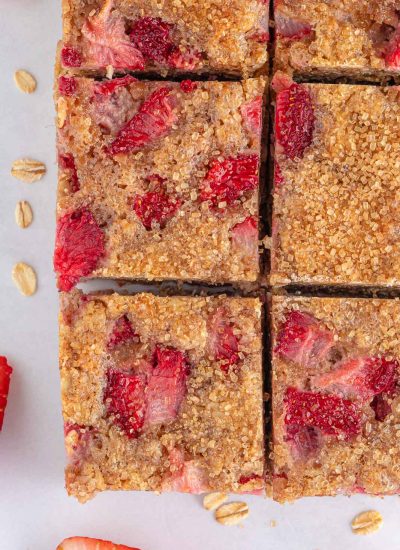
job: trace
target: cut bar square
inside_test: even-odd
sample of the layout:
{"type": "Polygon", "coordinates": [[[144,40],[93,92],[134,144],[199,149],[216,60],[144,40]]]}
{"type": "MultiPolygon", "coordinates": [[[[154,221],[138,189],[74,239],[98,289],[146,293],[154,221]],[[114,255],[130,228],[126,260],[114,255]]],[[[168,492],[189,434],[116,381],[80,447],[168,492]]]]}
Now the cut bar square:
{"type": "Polygon", "coordinates": [[[400,80],[400,3],[393,0],[303,0],[274,0],[274,12],[276,37],[275,58],[275,69],[291,72],[300,77],[307,78],[330,78],[345,77],[360,81],[365,80],[386,81],[390,79],[400,80]]]}
{"type": "Polygon", "coordinates": [[[261,327],[261,302],[256,298],[201,297],[156,297],[150,294],[139,294],[134,296],[108,295],[84,295],[75,290],[61,295],[60,328],[60,364],[65,440],[69,460],[66,470],[66,485],[68,492],[83,501],[103,490],[139,490],[192,492],[221,491],[263,493],[264,483],[263,394],[261,327]]]}
{"type": "Polygon", "coordinates": [[[58,192],[55,264],[60,290],[68,290],[82,277],[159,280],[168,279],[221,283],[255,281],[259,275],[258,232],[259,177],[263,98],[266,84],[264,77],[238,82],[172,82],[138,81],[130,76],[100,82],[86,78],[60,75],[57,84],[59,182],[58,192]]]}
{"type": "Polygon", "coordinates": [[[76,0],[63,0],[63,43],[61,51],[61,61],[65,68],[102,74],[110,67],[119,72],[128,71],[154,73],[159,75],[192,73],[196,74],[207,73],[250,77],[257,71],[266,71],[267,59],[269,4],[268,0],[187,0],[178,2],[174,0],[96,0],[92,1],[76,0]]]}
{"type": "Polygon", "coordinates": [[[361,86],[332,84],[299,84],[292,82],[285,75],[278,73],[273,81],[277,90],[275,128],[275,167],[271,283],[275,284],[354,285],[383,287],[400,286],[400,210],[398,206],[400,195],[400,90],[396,87],[361,86]]]}
{"type": "Polygon", "coordinates": [[[338,298],[316,298],[274,297],[272,309],[272,331],[273,455],[273,497],[280,502],[306,496],[365,493],[376,495],[394,494],[400,492],[400,462],[399,433],[400,407],[399,374],[400,340],[399,336],[400,304],[398,300],[338,298]]]}

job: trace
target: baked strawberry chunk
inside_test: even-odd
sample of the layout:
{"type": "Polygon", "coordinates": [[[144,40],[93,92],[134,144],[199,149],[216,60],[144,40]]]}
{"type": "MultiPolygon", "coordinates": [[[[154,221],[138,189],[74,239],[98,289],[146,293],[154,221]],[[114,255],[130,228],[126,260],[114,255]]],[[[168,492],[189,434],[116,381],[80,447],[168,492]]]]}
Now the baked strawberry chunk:
{"type": "Polygon", "coordinates": [[[62,64],[66,67],[80,67],[82,63],[82,59],[81,55],[77,50],[72,47],[68,45],[64,45],[61,51],[61,58],[62,64]]]}
{"type": "Polygon", "coordinates": [[[258,96],[241,106],[241,114],[246,127],[249,132],[256,135],[259,135],[261,131],[262,115],[262,96],[258,96]]]}
{"type": "Polygon", "coordinates": [[[275,189],[279,189],[284,183],[284,180],[281,169],[278,163],[276,161],[274,164],[274,187],[275,189]]]}
{"type": "Polygon", "coordinates": [[[61,291],[69,291],[78,282],[80,278],[90,275],[97,265],[99,261],[105,254],[105,241],[103,232],[98,225],[92,213],[88,209],[82,208],[66,214],[58,220],[56,232],[56,240],[54,256],[54,268],[58,275],[58,286],[61,291]]]}
{"type": "Polygon", "coordinates": [[[147,400],[146,419],[146,423],[151,425],[168,422],[175,420],[187,391],[186,384],[187,378],[190,372],[190,367],[184,354],[180,351],[171,347],[156,346],[153,358],[154,369],[149,379],[146,394],[147,400]]]}
{"type": "Polygon", "coordinates": [[[82,34],[87,43],[87,61],[100,67],[106,67],[110,65],[117,69],[144,70],[144,61],[143,56],[139,50],[133,45],[125,31],[125,22],[123,17],[115,11],[111,11],[113,2],[108,0],[97,15],[88,18],[82,28],[82,34]]]}
{"type": "Polygon", "coordinates": [[[185,93],[190,93],[194,91],[197,87],[197,82],[195,82],[189,79],[187,79],[180,82],[180,86],[181,90],[185,93]]]}
{"type": "Polygon", "coordinates": [[[257,155],[253,154],[241,154],[236,157],[229,157],[221,161],[216,159],[212,161],[210,168],[203,183],[200,194],[200,201],[209,201],[213,207],[223,206],[232,204],[243,196],[247,192],[256,189],[258,185],[258,169],[259,159],[257,155]]]}
{"type": "Polygon", "coordinates": [[[114,324],[112,330],[107,341],[107,349],[112,350],[121,344],[125,344],[129,342],[137,342],[139,339],[139,335],[135,332],[129,319],[126,314],[117,319],[114,324]]]}
{"type": "Polygon", "coordinates": [[[0,356],[0,432],[2,428],[9,390],[10,383],[10,379],[13,371],[12,367],[8,363],[6,356],[0,356]]]}
{"type": "Polygon", "coordinates": [[[275,25],[276,33],[278,37],[284,38],[292,40],[298,40],[308,36],[312,33],[312,28],[309,23],[293,18],[289,17],[284,14],[279,10],[275,10],[275,25]]]}
{"type": "Polygon", "coordinates": [[[248,216],[244,221],[237,224],[232,228],[232,242],[233,246],[240,250],[244,256],[254,259],[258,257],[258,227],[257,218],[253,216],[248,216]]]}
{"type": "Polygon", "coordinates": [[[294,362],[305,367],[310,366],[314,366],[325,359],[334,342],[333,334],[321,323],[314,317],[307,313],[293,310],[287,313],[284,323],[278,333],[275,352],[283,358],[294,362]]]}
{"type": "Polygon", "coordinates": [[[137,150],[166,135],[178,118],[174,112],[175,98],[172,94],[172,89],[168,87],[162,87],[152,93],[148,99],[142,103],[138,111],[122,128],[117,135],[116,139],[108,146],[107,151],[110,155],[125,154],[137,150]]]}
{"type": "Polygon", "coordinates": [[[336,395],[326,394],[299,390],[290,386],[286,391],[284,399],[285,409],[285,424],[288,426],[306,426],[319,428],[324,435],[339,436],[343,437],[347,439],[360,433],[361,429],[361,411],[356,403],[342,398],[336,395]]]}
{"type": "Polygon", "coordinates": [[[383,394],[379,394],[374,396],[374,397],[370,404],[371,408],[374,410],[375,415],[375,419],[380,422],[383,422],[386,418],[392,412],[392,408],[390,404],[384,396],[383,394]]]}
{"type": "Polygon", "coordinates": [[[209,349],[215,360],[221,361],[220,367],[225,373],[229,372],[230,368],[239,362],[239,342],[238,338],[234,333],[233,324],[226,317],[226,311],[222,308],[218,308],[209,321],[208,326],[208,343],[209,349]]]}
{"type": "Polygon", "coordinates": [[[64,96],[70,96],[74,95],[77,89],[77,83],[75,78],[73,77],[64,76],[60,76],[58,80],[58,85],[60,94],[64,96]]]}
{"type": "Polygon", "coordinates": [[[305,149],[312,143],[313,137],[315,117],[311,96],[305,87],[296,83],[292,83],[288,88],[283,90],[277,95],[276,106],[275,128],[277,145],[280,145],[285,155],[290,159],[301,158],[304,156],[305,149]]]}
{"type": "Polygon", "coordinates": [[[64,426],[65,446],[69,461],[73,464],[78,464],[86,458],[90,447],[90,443],[92,438],[93,428],[89,426],[85,426],[74,423],[65,423],[64,426]]]}
{"type": "Polygon", "coordinates": [[[72,537],[68,538],[63,541],[58,545],[57,550],[139,550],[139,549],[118,544],[115,544],[109,541],[104,540],[77,536],[79,537],[72,537]]]}
{"type": "Polygon", "coordinates": [[[75,162],[73,155],[69,153],[64,154],[59,154],[59,165],[61,169],[69,175],[70,187],[70,191],[73,193],[77,192],[80,188],[80,185],[75,162]]]}
{"type": "Polygon", "coordinates": [[[122,431],[128,438],[137,438],[143,427],[146,409],[145,392],[146,383],[145,376],[129,374],[109,368],[107,372],[107,383],[104,394],[104,401],[107,410],[107,414],[112,417],[113,421],[122,431]]]}
{"type": "Polygon", "coordinates": [[[133,209],[145,228],[149,231],[158,227],[162,229],[166,226],[167,222],[175,215],[181,205],[181,201],[178,199],[171,198],[166,192],[161,189],[157,191],[150,191],[142,195],[138,195],[134,198],[133,205],[133,209]]]}
{"type": "Polygon", "coordinates": [[[386,65],[391,68],[396,69],[400,69],[400,25],[396,30],[391,37],[389,42],[386,48],[385,56],[384,57],[386,65]]]}
{"type": "Polygon", "coordinates": [[[307,460],[311,457],[315,456],[322,446],[323,445],[322,434],[320,429],[313,426],[303,425],[305,426],[299,425],[291,424],[286,426],[286,439],[290,444],[293,456],[295,460],[307,460]]]}
{"type": "Polygon", "coordinates": [[[138,80],[131,75],[127,75],[119,78],[115,78],[111,80],[105,80],[100,82],[96,82],[94,89],[95,93],[102,95],[109,96],[113,94],[118,88],[127,86],[138,80]]]}
{"type": "Polygon", "coordinates": [[[332,371],[317,377],[313,378],[312,383],[315,388],[332,391],[339,393],[347,397],[354,396],[364,400],[370,399],[376,395],[393,391],[399,371],[399,363],[395,360],[389,360],[384,357],[354,357],[343,361],[332,371]]]}
{"type": "Polygon", "coordinates": [[[199,494],[209,490],[208,484],[204,470],[195,464],[195,462],[191,460],[185,460],[184,452],[180,449],[173,449],[170,453],[169,458],[173,471],[173,473],[166,476],[163,483],[163,491],[184,492],[184,493],[199,494]]]}

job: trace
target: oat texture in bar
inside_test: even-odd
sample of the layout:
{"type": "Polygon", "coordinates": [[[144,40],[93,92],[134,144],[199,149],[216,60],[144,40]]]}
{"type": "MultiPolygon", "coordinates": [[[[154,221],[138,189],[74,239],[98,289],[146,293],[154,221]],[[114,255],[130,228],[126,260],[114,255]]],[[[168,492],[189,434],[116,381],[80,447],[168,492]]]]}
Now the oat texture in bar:
{"type": "Polygon", "coordinates": [[[281,501],[291,500],[306,496],[365,493],[375,495],[397,494],[400,488],[400,462],[399,437],[400,394],[399,388],[400,362],[400,302],[396,300],[384,300],[341,298],[312,298],[274,297],[272,310],[273,352],[272,388],[273,392],[273,494],[275,499],[281,501]]]}
{"type": "Polygon", "coordinates": [[[275,0],[274,9],[276,42],[275,53],[275,65],[277,69],[295,73],[299,77],[331,78],[344,77],[359,81],[364,79],[380,81],[385,80],[400,80],[400,2],[396,0],[275,0]]]}
{"type": "Polygon", "coordinates": [[[264,78],[252,79],[241,82],[197,82],[186,80],[180,83],[137,81],[131,76],[101,81],[61,75],[57,83],[59,177],[55,265],[60,290],[68,290],[82,277],[108,277],[112,278],[198,280],[213,283],[256,281],[259,270],[258,243],[258,217],[260,150],[264,78]]]}
{"type": "Polygon", "coordinates": [[[83,502],[102,490],[131,490],[174,491],[196,493],[212,491],[253,492],[262,493],[264,483],[263,412],[261,350],[261,305],[259,299],[216,297],[158,297],[148,294],[131,296],[111,295],[84,295],[76,291],[61,294],[60,330],[60,364],[65,438],[68,460],[66,471],[66,485],[68,492],[83,502]]]}
{"type": "Polygon", "coordinates": [[[246,76],[253,75],[255,71],[265,70],[268,56],[267,45],[269,38],[268,21],[269,0],[187,0],[183,1],[169,0],[96,0],[92,1],[76,0],[63,0],[63,33],[64,39],[61,51],[61,60],[64,67],[73,70],[77,69],[104,73],[109,66],[118,71],[153,72],[158,74],[207,73],[222,73],[227,75],[246,76]]]}
{"type": "Polygon", "coordinates": [[[359,86],[328,84],[296,84],[280,72],[274,76],[274,84],[277,91],[275,129],[275,162],[272,267],[271,280],[273,284],[316,284],[329,285],[400,286],[400,211],[398,205],[400,189],[400,90],[396,87],[359,86]]]}

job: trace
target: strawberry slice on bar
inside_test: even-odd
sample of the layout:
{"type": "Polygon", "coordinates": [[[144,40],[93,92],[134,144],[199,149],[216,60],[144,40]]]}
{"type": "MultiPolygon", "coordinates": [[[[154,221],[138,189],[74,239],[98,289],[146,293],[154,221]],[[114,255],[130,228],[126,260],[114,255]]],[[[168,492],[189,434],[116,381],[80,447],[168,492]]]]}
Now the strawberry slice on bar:
{"type": "Polygon", "coordinates": [[[6,356],[0,356],[0,432],[2,428],[9,390],[10,383],[10,379],[13,371],[12,367],[8,363],[6,356]]]}

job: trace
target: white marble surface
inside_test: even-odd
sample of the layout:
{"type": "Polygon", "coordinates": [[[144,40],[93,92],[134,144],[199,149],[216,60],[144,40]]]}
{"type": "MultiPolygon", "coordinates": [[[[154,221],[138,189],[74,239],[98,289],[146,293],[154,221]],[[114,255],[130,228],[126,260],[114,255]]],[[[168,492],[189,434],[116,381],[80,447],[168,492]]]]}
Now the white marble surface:
{"type": "Polygon", "coordinates": [[[310,550],[377,549],[392,550],[400,547],[399,511],[400,500],[397,496],[383,499],[365,497],[307,499],[285,507],[256,497],[246,497],[252,512],[242,527],[221,527],[202,507],[200,497],[180,495],[157,495],[134,493],[105,493],[83,506],[66,495],[63,486],[63,466],[64,458],[57,361],[57,296],[51,264],[54,229],[54,211],[56,180],[52,91],[53,63],[56,41],[60,33],[60,0],[0,0],[0,61],[2,80],[0,88],[0,209],[0,352],[7,355],[15,368],[4,427],[0,437],[0,550],[53,550],[63,537],[79,534],[110,539],[147,550],[310,550]],[[9,175],[11,161],[22,156],[30,156],[46,162],[49,171],[42,181],[32,184],[20,183],[9,175]],[[12,284],[10,275],[13,264],[21,260],[31,263],[38,273],[40,287],[33,298],[23,298],[12,284]],[[349,523],[355,514],[370,508],[382,511],[385,524],[379,533],[366,537],[357,537],[351,533],[349,523]],[[31,96],[20,93],[13,84],[13,72],[19,68],[27,68],[38,78],[38,90],[31,96]],[[30,228],[22,231],[14,222],[15,203],[22,199],[29,200],[34,210],[34,222],[30,228]],[[270,528],[270,520],[276,520],[278,526],[270,528]]]}

